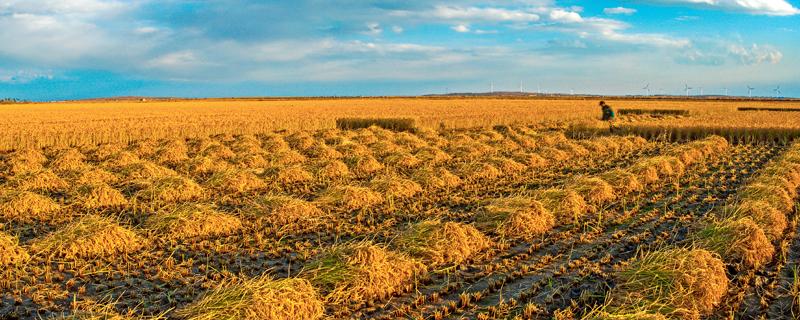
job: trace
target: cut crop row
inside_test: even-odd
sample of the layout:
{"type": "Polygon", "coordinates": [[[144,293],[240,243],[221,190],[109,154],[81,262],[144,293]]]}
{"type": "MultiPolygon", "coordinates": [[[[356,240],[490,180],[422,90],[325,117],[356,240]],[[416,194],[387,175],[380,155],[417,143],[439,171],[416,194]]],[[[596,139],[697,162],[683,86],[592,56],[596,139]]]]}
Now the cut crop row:
{"type": "MultiPolygon", "coordinates": [[[[800,182],[800,160],[796,145],[773,162],[764,167],[751,179],[720,209],[716,209],[706,218],[690,224],[686,239],[672,246],[642,254],[615,273],[616,286],[610,293],[605,306],[586,317],[593,319],[609,319],[608,311],[618,317],[665,317],[685,319],[693,319],[711,314],[718,305],[723,304],[717,311],[721,315],[727,313],[732,317],[733,313],[741,303],[748,285],[754,280],[754,272],[771,260],[775,251],[772,243],[780,239],[786,227],[787,216],[794,208],[794,198],[800,182]],[[722,263],[728,266],[728,275],[722,263]]],[[[747,318],[754,317],[752,308],[757,306],[750,306],[740,309],[746,313],[737,315],[747,318]]]]}
{"type": "MultiPolygon", "coordinates": [[[[409,303],[404,305],[406,306],[401,305],[394,308],[396,310],[400,310],[404,311],[408,310],[409,303]]],[[[516,265],[518,261],[512,262],[514,260],[509,260],[505,263],[501,263],[503,264],[498,263],[495,265],[516,265]]],[[[562,248],[566,247],[568,248],[571,246],[568,244],[562,243],[559,245],[555,245],[554,248],[562,248]]],[[[441,296],[442,294],[437,293],[435,287],[432,292],[434,293],[429,293],[428,296],[441,296]]],[[[456,301],[460,298],[456,295],[456,296],[451,295],[454,299],[448,301],[456,301]]],[[[531,266],[528,264],[522,264],[526,269],[531,266]]],[[[546,239],[558,238],[558,236],[555,237],[547,236],[546,239]]],[[[442,281],[450,281],[446,278],[442,278],[442,281]]],[[[519,252],[519,256],[522,256],[522,252],[519,252]]],[[[447,288],[445,289],[451,290],[451,288],[447,288]]],[[[574,242],[578,239],[573,239],[574,242]]],[[[587,237],[590,239],[592,237],[587,237]]],[[[420,299],[419,297],[415,299],[420,299]]],[[[431,286],[432,287],[436,286],[431,286]]]]}
{"type": "MultiPolygon", "coordinates": [[[[235,256],[237,252],[263,251],[265,248],[243,246],[215,236],[215,232],[230,233],[219,227],[228,225],[229,231],[239,229],[237,222],[202,208],[182,205],[174,206],[169,205],[154,214],[134,211],[129,213],[126,209],[118,210],[100,210],[101,215],[108,216],[120,213],[146,217],[142,220],[124,220],[122,222],[140,224],[156,233],[145,239],[131,235],[128,230],[95,215],[88,215],[83,218],[66,216],[51,221],[49,226],[41,227],[41,221],[20,225],[27,234],[38,235],[45,231],[66,241],[66,245],[56,247],[42,245],[43,250],[56,254],[49,258],[45,269],[38,268],[32,273],[36,279],[32,283],[26,275],[9,277],[14,283],[7,286],[15,291],[66,281],[63,289],[47,291],[63,303],[68,302],[63,294],[68,291],[76,295],[87,295],[98,298],[107,297],[119,299],[118,307],[126,311],[136,305],[127,303],[128,299],[135,301],[147,295],[158,294],[152,303],[157,309],[147,309],[145,313],[154,314],[161,308],[183,303],[186,296],[181,297],[179,288],[191,282],[192,286],[205,285],[218,281],[218,274],[225,274],[225,270],[209,270],[210,263],[200,263],[201,257],[194,257],[196,262],[184,255],[186,246],[192,246],[196,243],[209,249],[215,260],[228,254],[235,256]],[[73,250],[69,248],[70,236],[84,232],[91,241],[105,242],[108,236],[123,239],[119,234],[124,234],[131,238],[118,245],[111,241],[108,248],[101,247],[87,251],[84,245],[75,245],[73,250]],[[133,262],[126,256],[145,244],[157,246],[151,251],[157,254],[153,257],[140,257],[140,261],[133,262]],[[183,243],[182,238],[190,239],[197,236],[204,236],[219,239],[210,243],[206,241],[183,243]],[[116,278],[124,278],[125,282],[116,287],[103,284],[116,278]],[[42,274],[47,274],[55,269],[59,269],[51,279],[41,279],[42,274]],[[66,221],[74,221],[67,229],[58,226],[66,221]],[[104,235],[105,230],[118,230],[118,234],[104,235]],[[126,292],[121,295],[108,295],[113,292],[126,292]],[[87,258],[90,265],[79,262],[87,258]],[[142,270],[143,265],[153,266],[142,270]],[[26,226],[36,226],[32,231],[26,226]],[[81,259],[75,262],[70,259],[81,259]]],[[[267,249],[267,256],[271,250],[280,256],[288,257],[290,264],[295,255],[292,251],[306,251],[311,244],[307,242],[297,242],[289,246],[267,249]]],[[[287,268],[286,264],[273,264],[262,254],[249,256],[258,260],[249,262],[236,259],[236,264],[258,262],[247,268],[254,271],[274,267],[287,268]]],[[[24,305],[53,302],[42,301],[42,295],[24,305]]],[[[156,167],[143,167],[143,172],[156,167]]],[[[48,238],[34,239],[43,242],[48,238]]],[[[261,244],[266,238],[256,242],[261,244]]],[[[26,243],[32,239],[26,237],[26,243]]]]}

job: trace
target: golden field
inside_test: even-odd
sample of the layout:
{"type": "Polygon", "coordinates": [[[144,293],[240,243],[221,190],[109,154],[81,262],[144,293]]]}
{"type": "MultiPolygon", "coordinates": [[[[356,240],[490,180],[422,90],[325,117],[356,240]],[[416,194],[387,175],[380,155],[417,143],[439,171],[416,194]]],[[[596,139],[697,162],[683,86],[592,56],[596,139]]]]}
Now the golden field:
{"type": "Polygon", "coordinates": [[[600,120],[596,100],[377,98],[373,99],[209,100],[158,102],[99,102],[1,105],[0,154],[0,319],[113,319],[117,320],[204,319],[523,319],[794,319],[800,314],[800,146],[796,112],[738,112],[737,107],[800,108],[797,102],[730,102],[610,100],[617,109],[688,109],[689,115],[640,114],[620,117],[613,132],[600,120]],[[377,126],[335,128],[337,118],[416,118],[417,130],[395,131],[377,126]]]}
{"type": "MultiPolygon", "coordinates": [[[[429,128],[461,128],[502,124],[537,124],[552,125],[599,118],[598,100],[491,98],[366,98],[362,99],[278,99],[257,101],[251,100],[199,100],[140,102],[125,101],[0,105],[0,150],[8,150],[18,146],[76,146],[109,142],[128,142],[143,138],[199,137],[217,134],[250,134],[271,132],[277,130],[308,130],[333,128],[338,117],[409,117],[417,120],[418,125],[429,128]]],[[[690,110],[692,117],[677,120],[679,125],[690,124],[694,125],[780,127],[800,127],[798,117],[777,112],[737,112],[736,107],[767,107],[800,108],[800,102],[697,101],[633,100],[608,100],[614,108],[679,109],[690,110]]]]}

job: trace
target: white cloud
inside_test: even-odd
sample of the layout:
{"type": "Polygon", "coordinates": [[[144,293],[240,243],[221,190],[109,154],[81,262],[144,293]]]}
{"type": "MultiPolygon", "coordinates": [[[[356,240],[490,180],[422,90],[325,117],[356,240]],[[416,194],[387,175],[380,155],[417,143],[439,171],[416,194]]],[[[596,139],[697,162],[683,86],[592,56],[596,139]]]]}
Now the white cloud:
{"type": "Polygon", "coordinates": [[[185,71],[200,67],[208,64],[199,58],[197,53],[191,50],[184,50],[182,51],[172,52],[157,57],[146,62],[144,66],[151,68],[178,71],[185,71]]]}
{"type": "MultiPolygon", "coordinates": [[[[325,57],[346,58],[358,58],[364,55],[418,54],[422,55],[445,51],[444,47],[422,45],[410,43],[397,43],[367,42],[358,40],[352,41],[340,41],[333,38],[310,40],[280,40],[257,43],[246,43],[234,41],[228,41],[216,44],[212,43],[207,46],[207,54],[214,54],[214,61],[233,64],[238,63],[282,63],[286,64],[307,62],[311,60],[325,57]]],[[[173,65],[176,60],[188,60],[186,51],[161,57],[168,63],[163,65],[173,65]]]]}
{"type": "MultiPolygon", "coordinates": [[[[67,1],[45,0],[0,0],[0,42],[10,44],[0,48],[0,81],[19,83],[53,76],[47,70],[61,71],[88,68],[153,80],[182,79],[214,83],[252,81],[358,81],[370,79],[409,80],[488,78],[501,73],[520,78],[543,69],[542,76],[561,75],[571,81],[586,74],[586,70],[621,70],[614,77],[625,78],[645,71],[654,72],[674,65],[680,54],[696,64],[720,64],[719,73],[732,69],[751,69],[749,65],[763,64],[759,70],[778,70],[786,74],[796,62],[773,47],[739,42],[720,44],[711,48],[699,46],[697,35],[689,39],[665,33],[639,33],[631,24],[606,16],[593,16],[583,12],[581,7],[559,6],[555,0],[464,1],[438,6],[421,1],[409,6],[397,5],[402,11],[380,9],[350,1],[335,1],[329,7],[343,7],[310,17],[301,14],[271,21],[269,26],[225,28],[220,26],[232,19],[259,16],[261,4],[254,5],[241,14],[222,17],[212,12],[198,12],[199,21],[191,19],[160,20],[165,18],[131,9],[146,1],[156,5],[155,0],[83,0],[67,1]],[[422,36],[417,32],[433,25],[440,29],[477,34],[504,33],[504,37],[474,37],[481,43],[491,43],[491,47],[477,48],[475,42],[450,41],[440,33],[422,36]],[[556,39],[548,47],[541,44],[551,37],[556,39]],[[408,35],[402,27],[415,30],[408,35]],[[642,67],[640,61],[652,62],[642,67]]],[[[606,14],[625,14],[618,8],[607,8],[606,14]]]]}
{"type": "Polygon", "coordinates": [[[783,53],[774,47],[767,45],[752,44],[748,45],[744,44],[740,41],[734,41],[719,39],[704,39],[696,41],[695,45],[683,51],[677,58],[679,62],[691,64],[712,65],[722,65],[732,61],[735,64],[749,66],[767,64],[779,64],[783,59],[783,53]]]}
{"type": "Polygon", "coordinates": [[[621,15],[631,15],[637,12],[637,10],[636,9],[621,7],[616,7],[612,8],[606,8],[602,11],[606,14],[613,15],[623,14],[621,15]]]}
{"type": "Polygon", "coordinates": [[[93,16],[106,15],[119,12],[129,8],[135,4],[131,1],[126,2],[110,0],[111,1],[95,0],[71,0],[67,1],[63,0],[4,0],[0,5],[0,11],[19,13],[52,14],[67,15],[74,15],[93,16]]]}
{"type": "Polygon", "coordinates": [[[575,39],[571,41],[569,40],[549,40],[547,43],[549,47],[554,48],[564,48],[579,49],[583,49],[588,48],[587,44],[583,41],[575,39]]]}
{"type": "Polygon", "coordinates": [[[557,22],[572,23],[579,23],[583,21],[583,19],[579,13],[560,9],[555,9],[550,12],[549,16],[550,20],[557,22]]]}
{"type": "Polygon", "coordinates": [[[28,83],[35,80],[40,79],[53,79],[53,75],[52,71],[21,70],[13,71],[0,69],[0,83],[20,84],[24,83],[28,83]]]}
{"type": "Polygon", "coordinates": [[[376,36],[374,35],[380,35],[383,31],[383,30],[379,23],[373,22],[371,22],[366,24],[366,29],[365,34],[376,36]]]}
{"type": "Polygon", "coordinates": [[[574,5],[569,7],[569,11],[571,11],[581,13],[585,10],[584,9],[582,6],[574,6],[574,5]]]}
{"type": "Polygon", "coordinates": [[[139,27],[134,29],[134,33],[142,35],[154,34],[160,31],[158,28],[154,27],[139,27]]]}
{"type": "Polygon", "coordinates": [[[410,43],[380,43],[357,41],[352,41],[348,42],[334,42],[330,49],[331,53],[367,53],[390,54],[402,54],[406,53],[427,54],[444,51],[446,49],[442,47],[422,45],[410,43]]]}
{"type": "Polygon", "coordinates": [[[331,49],[336,46],[336,42],[332,39],[327,38],[314,41],[288,40],[279,40],[247,45],[236,42],[230,42],[222,45],[214,49],[223,52],[231,52],[246,59],[261,62],[288,62],[301,60],[311,56],[331,49]]]}
{"type": "Polygon", "coordinates": [[[699,17],[695,16],[682,15],[677,17],[676,16],[675,20],[680,21],[694,21],[699,19],[699,17]]]}
{"type": "Polygon", "coordinates": [[[67,19],[63,17],[25,13],[15,13],[7,16],[0,16],[0,43],[5,43],[0,48],[0,54],[14,57],[25,60],[33,60],[48,63],[58,63],[72,61],[83,56],[103,53],[101,50],[109,40],[102,30],[93,24],[75,19],[67,19]]]}
{"type": "Polygon", "coordinates": [[[459,24],[450,27],[451,30],[461,33],[473,33],[479,35],[496,34],[499,32],[496,30],[490,30],[478,29],[472,30],[469,25],[463,24],[459,24]]]}
{"type": "MultiPolygon", "coordinates": [[[[692,44],[689,40],[656,33],[626,33],[630,26],[618,20],[597,18],[592,17],[588,18],[581,16],[582,7],[573,6],[566,8],[553,6],[554,2],[543,2],[539,1],[536,5],[526,6],[522,9],[513,10],[501,8],[483,7],[434,6],[433,10],[416,12],[410,11],[392,11],[393,15],[406,18],[415,16],[425,19],[432,19],[436,21],[452,21],[459,22],[449,27],[454,31],[463,33],[472,32],[478,34],[496,33],[496,30],[474,30],[470,27],[470,23],[495,23],[510,22],[509,27],[517,30],[534,29],[544,29],[574,34],[586,38],[594,38],[621,43],[662,47],[685,47],[692,44]]],[[[632,14],[636,10],[621,7],[616,8],[606,8],[607,12],[619,14],[632,14]]]]}
{"type": "Polygon", "coordinates": [[[631,44],[643,45],[659,47],[673,47],[678,48],[691,46],[691,41],[686,39],[674,38],[673,37],[661,34],[641,33],[634,33],[628,34],[611,31],[601,34],[605,39],[613,41],[631,44]]]}
{"type": "Polygon", "coordinates": [[[775,64],[779,63],[783,59],[783,54],[778,50],[769,46],[760,46],[756,44],[752,44],[749,48],[739,44],[729,44],[727,47],[728,53],[735,58],[742,64],[751,65],[766,63],[775,64]]]}
{"type": "Polygon", "coordinates": [[[470,32],[470,27],[464,24],[460,24],[458,25],[452,26],[451,29],[457,32],[461,33],[465,33],[470,32]]]}
{"type": "Polygon", "coordinates": [[[666,47],[681,48],[691,46],[691,41],[687,39],[674,37],[666,34],[650,33],[629,33],[625,31],[631,27],[627,24],[618,20],[592,17],[586,18],[582,17],[579,13],[560,9],[552,9],[549,14],[550,21],[554,23],[542,27],[546,29],[575,34],[582,38],[592,38],[607,41],[637,45],[641,45],[657,47],[666,47]]]}
{"type": "Polygon", "coordinates": [[[438,19],[447,20],[452,20],[466,22],[478,21],[497,22],[534,22],[540,19],[539,15],[521,10],[513,10],[498,8],[461,7],[453,6],[436,6],[432,11],[427,13],[427,15],[438,19]]]}
{"type": "Polygon", "coordinates": [[[68,1],[54,0],[6,0],[0,2],[0,43],[8,44],[0,47],[0,58],[12,59],[22,63],[29,63],[39,68],[82,67],[101,68],[109,64],[120,66],[119,60],[128,59],[147,50],[154,44],[150,41],[139,41],[145,29],[138,30],[131,26],[124,27],[129,33],[120,33],[109,28],[109,24],[116,23],[123,24],[129,22],[125,15],[139,5],[141,1],[81,0],[68,1]]]}
{"type": "Polygon", "coordinates": [[[652,2],[671,4],[681,4],[716,9],[742,12],[759,15],[783,16],[787,16],[800,14],[800,9],[798,9],[786,0],[648,0],[652,2]]]}

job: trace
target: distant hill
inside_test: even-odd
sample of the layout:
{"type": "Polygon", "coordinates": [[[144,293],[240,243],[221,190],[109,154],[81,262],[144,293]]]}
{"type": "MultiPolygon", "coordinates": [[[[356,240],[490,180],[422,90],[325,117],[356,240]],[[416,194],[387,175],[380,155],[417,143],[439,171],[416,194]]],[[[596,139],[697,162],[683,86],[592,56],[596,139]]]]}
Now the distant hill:
{"type": "Polygon", "coordinates": [[[606,95],[584,94],[543,93],[505,91],[501,92],[467,92],[443,94],[429,94],[418,96],[326,96],[292,97],[220,97],[198,98],[164,97],[132,96],[109,97],[74,100],[81,102],[135,102],[180,101],[254,101],[334,99],[385,99],[400,98],[404,99],[415,98],[452,99],[465,98],[482,98],[491,99],[495,98],[518,99],[543,99],[588,100],[592,99],[627,100],[674,100],[678,101],[685,100],[732,101],[800,101],[798,98],[746,97],[737,96],[703,95],[684,96],[680,95],[606,95]]]}

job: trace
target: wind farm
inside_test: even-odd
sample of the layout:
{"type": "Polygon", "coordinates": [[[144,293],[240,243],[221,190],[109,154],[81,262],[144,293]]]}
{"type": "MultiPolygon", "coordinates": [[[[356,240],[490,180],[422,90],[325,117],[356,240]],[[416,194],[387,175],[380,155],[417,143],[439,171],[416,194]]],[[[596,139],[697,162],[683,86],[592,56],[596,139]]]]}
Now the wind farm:
{"type": "Polygon", "coordinates": [[[710,89],[714,94],[707,94],[704,86],[693,87],[686,83],[679,89],[673,90],[665,90],[662,86],[656,90],[652,90],[652,83],[646,83],[637,90],[630,87],[629,91],[617,94],[608,94],[576,93],[576,87],[562,87],[561,91],[557,89],[547,92],[542,90],[542,84],[537,82],[536,91],[526,91],[523,85],[526,80],[519,80],[518,89],[514,90],[511,86],[498,89],[497,81],[490,81],[489,90],[484,92],[478,91],[460,91],[456,88],[446,87],[443,93],[430,93],[421,96],[426,97],[478,97],[482,96],[511,97],[527,97],[531,98],[542,97],[558,98],[563,97],[586,98],[612,98],[625,99],[632,98],[671,99],[744,100],[751,100],[755,101],[766,100],[797,100],[797,98],[783,97],[780,84],[771,88],[767,94],[749,85],[733,89],[727,86],[719,86],[715,89],[710,89]]]}

